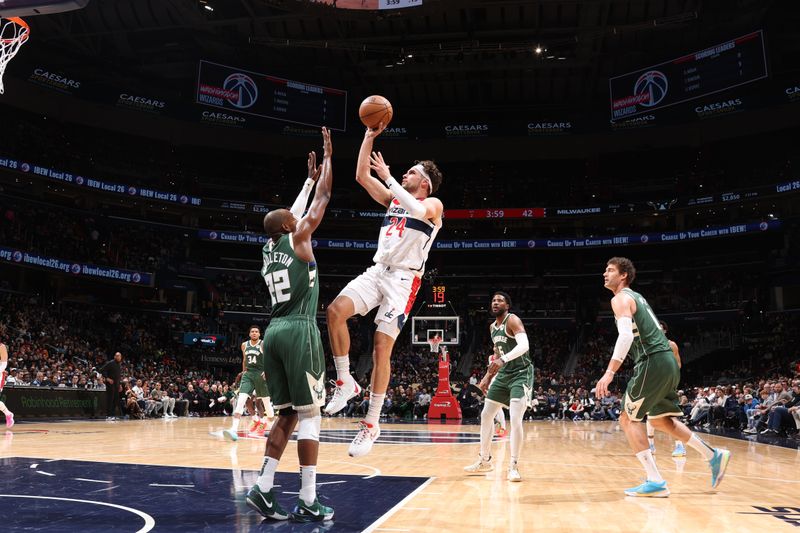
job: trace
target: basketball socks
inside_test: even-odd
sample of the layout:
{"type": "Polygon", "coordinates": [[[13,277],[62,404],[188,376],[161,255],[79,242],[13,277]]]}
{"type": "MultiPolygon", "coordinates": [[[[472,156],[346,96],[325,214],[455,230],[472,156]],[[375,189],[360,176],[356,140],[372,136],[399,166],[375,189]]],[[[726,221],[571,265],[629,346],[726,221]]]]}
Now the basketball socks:
{"type": "Polygon", "coordinates": [[[379,394],[375,393],[371,393],[369,400],[369,406],[368,411],[365,417],[365,422],[373,426],[378,424],[381,411],[386,395],[385,393],[379,394]]]}
{"type": "Polygon", "coordinates": [[[640,452],[636,453],[636,456],[640,461],[646,472],[648,481],[660,482],[664,481],[658,470],[650,449],[649,448],[640,452]]]}
{"type": "Polygon", "coordinates": [[[271,403],[271,398],[268,396],[261,398],[264,408],[266,417],[272,419],[275,415],[273,407],[271,403]]]}
{"type": "Polygon", "coordinates": [[[299,498],[307,505],[312,505],[316,499],[316,465],[309,466],[300,466],[301,484],[301,488],[299,494],[299,498]]]}
{"type": "Polygon", "coordinates": [[[519,458],[523,444],[523,427],[522,422],[527,405],[520,399],[512,399],[510,402],[510,422],[511,428],[510,441],[511,461],[516,464],[519,458]]]}
{"type": "Polygon", "coordinates": [[[648,420],[644,423],[646,423],[646,428],[648,443],[652,450],[654,447],[655,442],[654,441],[655,431],[649,420],[648,420]]]}
{"type": "Polygon", "coordinates": [[[487,401],[484,405],[481,415],[480,442],[480,452],[481,458],[485,461],[491,460],[491,453],[493,430],[493,421],[498,410],[502,409],[501,405],[495,402],[487,401]]]}
{"type": "Polygon", "coordinates": [[[706,461],[710,461],[714,456],[714,449],[697,436],[696,434],[692,433],[692,435],[686,444],[694,449],[699,452],[703,456],[706,461]]]}
{"type": "Polygon", "coordinates": [[[335,366],[337,373],[337,380],[342,381],[347,381],[351,379],[349,369],[350,365],[349,358],[349,354],[346,354],[342,356],[333,356],[334,360],[335,366]]]}
{"type": "Polygon", "coordinates": [[[271,457],[265,456],[261,471],[257,480],[257,485],[261,491],[266,492],[272,489],[274,485],[274,477],[279,461],[271,457]]]}
{"type": "Polygon", "coordinates": [[[4,403],[5,402],[0,401],[0,412],[4,413],[5,415],[9,415],[10,413],[10,412],[4,403]]]}
{"type": "Polygon", "coordinates": [[[230,431],[235,432],[238,430],[239,425],[240,421],[240,417],[235,416],[232,418],[232,422],[231,426],[230,431]]]}

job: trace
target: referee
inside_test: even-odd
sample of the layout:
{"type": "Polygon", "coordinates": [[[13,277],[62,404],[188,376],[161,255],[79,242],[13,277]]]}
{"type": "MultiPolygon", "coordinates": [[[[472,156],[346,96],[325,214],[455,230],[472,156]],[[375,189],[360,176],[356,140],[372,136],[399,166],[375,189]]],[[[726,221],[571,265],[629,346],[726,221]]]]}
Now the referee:
{"type": "Polygon", "coordinates": [[[116,410],[120,403],[121,379],[121,368],[120,364],[122,360],[122,353],[116,352],[113,359],[108,361],[97,370],[105,378],[106,386],[107,414],[107,420],[115,420],[116,410]]]}

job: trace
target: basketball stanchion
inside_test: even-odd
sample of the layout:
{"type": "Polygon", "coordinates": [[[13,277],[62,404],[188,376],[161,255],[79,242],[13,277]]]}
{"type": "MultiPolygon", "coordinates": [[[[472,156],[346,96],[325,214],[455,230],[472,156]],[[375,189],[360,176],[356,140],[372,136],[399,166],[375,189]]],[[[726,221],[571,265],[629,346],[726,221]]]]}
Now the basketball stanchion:
{"type": "Polygon", "coordinates": [[[4,94],[3,76],[7,66],[17,53],[23,44],[27,41],[30,31],[28,24],[22,19],[18,17],[11,17],[9,18],[0,18],[0,94],[4,94]]]}
{"type": "MultiPolygon", "coordinates": [[[[447,419],[453,419],[460,420],[462,417],[460,406],[456,398],[453,396],[449,377],[451,368],[449,355],[446,346],[442,346],[441,352],[439,357],[438,372],[438,384],[436,393],[432,399],[428,413],[428,422],[439,419],[443,421],[447,419]]],[[[434,337],[428,340],[431,347],[431,351],[439,352],[440,337],[434,337]],[[436,350],[433,349],[435,344],[436,350]]]]}

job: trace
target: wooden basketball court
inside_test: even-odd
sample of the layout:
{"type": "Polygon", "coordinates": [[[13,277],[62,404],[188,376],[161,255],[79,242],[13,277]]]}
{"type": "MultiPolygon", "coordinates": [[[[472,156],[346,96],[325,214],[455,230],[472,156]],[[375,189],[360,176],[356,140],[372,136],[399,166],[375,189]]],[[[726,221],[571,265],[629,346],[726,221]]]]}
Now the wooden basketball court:
{"type": "MultiPolygon", "coordinates": [[[[489,474],[467,475],[462,468],[476,459],[478,425],[384,424],[382,437],[369,456],[354,461],[347,454],[347,446],[355,432],[353,420],[324,418],[319,473],[319,492],[341,517],[361,513],[379,499],[387,510],[365,525],[343,518],[325,526],[264,521],[241,503],[261,464],[265,440],[244,438],[233,444],[212,434],[230,424],[227,418],[179,419],[172,420],[20,423],[0,438],[0,454],[5,464],[0,500],[6,511],[22,504],[37,506],[28,523],[48,510],[49,502],[70,506],[70,512],[81,514],[102,504],[104,512],[118,508],[139,515],[124,521],[132,531],[180,529],[181,518],[201,516],[208,529],[215,531],[431,531],[654,531],[797,531],[800,520],[800,451],[708,435],[708,442],[732,450],[732,461],[719,490],[711,490],[708,467],[692,449],[682,461],[671,458],[671,440],[657,434],[657,463],[673,494],[667,499],[636,499],[623,496],[622,489],[639,484],[643,472],[616,423],[546,421],[525,423],[525,447],[520,467],[523,483],[506,482],[508,441],[495,442],[494,453],[499,468],[489,474]],[[147,483],[136,477],[146,470],[151,479],[160,469],[128,465],[200,468],[204,474],[187,474],[180,483],[147,483]],[[164,519],[158,511],[137,513],[139,503],[160,498],[170,516],[164,519]],[[364,494],[353,497],[348,479],[371,484],[364,494]],[[395,496],[395,489],[407,476],[414,483],[395,496]],[[233,511],[213,516],[214,509],[229,506],[233,511]],[[81,470],[64,470],[66,464],[78,465],[81,470]]],[[[295,442],[290,443],[279,470],[288,482],[299,476],[295,442]]],[[[102,512],[92,518],[95,530],[109,530],[102,512]]],[[[52,530],[52,521],[43,521],[40,530],[52,530]]],[[[193,472],[201,470],[166,469],[170,472],[193,472]]]]}

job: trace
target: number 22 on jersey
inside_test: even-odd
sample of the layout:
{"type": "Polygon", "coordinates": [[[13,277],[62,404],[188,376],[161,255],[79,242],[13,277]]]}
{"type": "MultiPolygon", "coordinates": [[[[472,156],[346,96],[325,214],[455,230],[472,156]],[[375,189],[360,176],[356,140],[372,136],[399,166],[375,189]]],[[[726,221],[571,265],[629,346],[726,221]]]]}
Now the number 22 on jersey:
{"type": "Polygon", "coordinates": [[[291,288],[288,268],[264,274],[264,278],[268,287],[273,307],[277,304],[289,301],[291,297],[291,288]]]}

